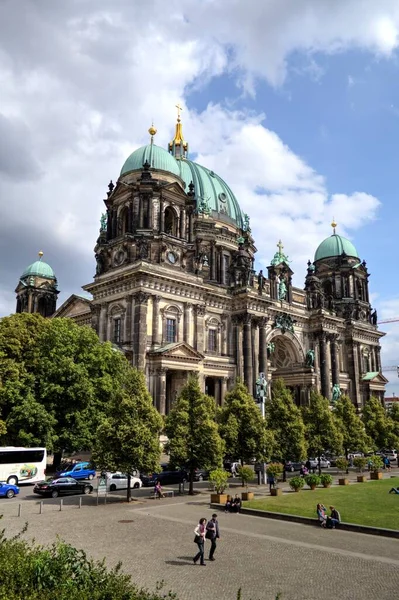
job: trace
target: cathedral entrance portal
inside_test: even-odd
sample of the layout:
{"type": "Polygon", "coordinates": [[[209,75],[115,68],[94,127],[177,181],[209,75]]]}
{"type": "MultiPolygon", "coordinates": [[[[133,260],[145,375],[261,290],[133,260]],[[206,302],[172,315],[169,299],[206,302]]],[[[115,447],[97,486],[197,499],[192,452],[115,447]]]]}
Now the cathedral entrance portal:
{"type": "Polygon", "coordinates": [[[304,357],[298,341],[290,338],[287,334],[282,334],[274,337],[270,342],[275,345],[270,357],[272,376],[272,381],[281,378],[291,393],[296,404],[301,405],[307,404],[311,387],[315,384],[313,369],[306,367],[304,357]]]}

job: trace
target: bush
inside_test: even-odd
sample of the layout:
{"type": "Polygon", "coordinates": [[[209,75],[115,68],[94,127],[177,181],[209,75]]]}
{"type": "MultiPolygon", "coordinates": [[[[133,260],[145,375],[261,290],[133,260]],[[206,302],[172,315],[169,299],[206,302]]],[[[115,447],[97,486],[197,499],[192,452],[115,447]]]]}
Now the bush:
{"type": "Polygon", "coordinates": [[[295,476],[289,480],[289,484],[292,489],[295,490],[299,490],[303,488],[305,482],[303,478],[298,476],[295,476]]]}
{"type": "Polygon", "coordinates": [[[370,465],[371,471],[376,472],[383,467],[383,461],[381,457],[377,455],[373,455],[369,457],[368,461],[370,465]]]}
{"type": "Polygon", "coordinates": [[[336,465],[339,471],[343,472],[345,471],[346,472],[348,468],[349,464],[349,461],[345,458],[341,457],[336,460],[336,465]]]}
{"type": "Polygon", "coordinates": [[[222,494],[228,486],[228,479],[229,475],[223,468],[219,468],[210,472],[209,477],[209,481],[213,484],[215,492],[218,494],[222,494]]]}
{"type": "Polygon", "coordinates": [[[9,598],[15,600],[76,600],[156,600],[177,598],[174,593],[158,594],[162,585],[153,593],[135,586],[131,581],[130,576],[122,573],[120,564],[110,570],[105,567],[105,563],[88,559],[84,551],[77,549],[66,543],[59,541],[47,547],[30,544],[17,536],[7,539],[3,530],[0,534],[0,598],[9,598]]]}
{"type": "Polygon", "coordinates": [[[326,487],[332,484],[333,480],[333,477],[329,474],[328,474],[325,473],[320,476],[320,481],[323,486],[326,487]]]}
{"type": "Polygon", "coordinates": [[[284,469],[284,465],[276,462],[277,463],[270,463],[267,467],[266,471],[268,476],[273,476],[277,479],[283,473],[284,469]]]}
{"type": "Polygon", "coordinates": [[[314,474],[310,474],[305,477],[306,484],[310,487],[319,485],[321,480],[319,475],[314,474]]]}
{"type": "Polygon", "coordinates": [[[240,466],[238,470],[238,477],[241,478],[243,485],[245,484],[247,489],[248,489],[248,483],[254,479],[254,472],[252,468],[248,466],[240,466]]]}
{"type": "Polygon", "coordinates": [[[361,474],[369,462],[367,457],[355,457],[353,462],[355,467],[359,470],[359,471],[361,474]]]}

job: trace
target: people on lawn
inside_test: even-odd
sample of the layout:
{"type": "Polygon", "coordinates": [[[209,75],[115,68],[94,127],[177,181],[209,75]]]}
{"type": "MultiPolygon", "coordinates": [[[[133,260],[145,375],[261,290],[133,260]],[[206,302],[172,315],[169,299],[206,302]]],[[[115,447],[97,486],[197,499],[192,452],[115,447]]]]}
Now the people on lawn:
{"type": "Polygon", "coordinates": [[[339,525],[341,521],[341,517],[339,512],[334,506],[330,506],[331,515],[327,515],[327,510],[324,505],[319,503],[316,508],[318,520],[321,526],[325,528],[334,529],[338,525],[339,525]]]}

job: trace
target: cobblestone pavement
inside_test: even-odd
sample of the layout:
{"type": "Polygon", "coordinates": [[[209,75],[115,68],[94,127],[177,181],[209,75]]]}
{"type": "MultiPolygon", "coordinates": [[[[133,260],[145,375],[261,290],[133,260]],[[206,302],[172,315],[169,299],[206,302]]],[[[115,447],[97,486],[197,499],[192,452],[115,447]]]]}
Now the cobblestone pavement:
{"type": "Polygon", "coordinates": [[[29,523],[27,538],[35,538],[38,543],[52,542],[57,535],[76,546],[84,549],[95,558],[105,557],[110,565],[122,560],[125,571],[131,574],[136,583],[153,589],[158,581],[165,580],[165,590],[171,589],[177,593],[179,600],[225,599],[234,600],[238,589],[242,588],[243,600],[273,600],[278,591],[282,593],[281,600],[337,600],[384,600],[398,597],[399,581],[399,541],[392,539],[308,526],[247,516],[221,513],[219,517],[221,536],[213,563],[207,562],[207,570],[193,564],[192,557],[195,551],[193,529],[201,516],[210,518],[211,512],[204,496],[189,501],[185,498],[180,498],[93,507],[67,507],[61,513],[54,504],[46,507],[43,514],[30,514],[23,518],[17,518],[6,511],[2,523],[9,535],[20,530],[26,519],[29,523]]]}

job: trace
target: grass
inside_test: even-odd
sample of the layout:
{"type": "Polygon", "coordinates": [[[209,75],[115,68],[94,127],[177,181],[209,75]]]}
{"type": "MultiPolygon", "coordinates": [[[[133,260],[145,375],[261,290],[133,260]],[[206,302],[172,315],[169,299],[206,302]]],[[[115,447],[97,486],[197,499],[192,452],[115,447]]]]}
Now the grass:
{"type": "Polygon", "coordinates": [[[399,495],[387,493],[393,487],[399,488],[399,477],[377,481],[371,481],[361,484],[351,484],[347,486],[334,486],[330,488],[317,487],[314,491],[304,488],[299,493],[289,492],[277,497],[269,497],[242,503],[244,507],[316,518],[316,503],[323,503],[328,509],[330,505],[335,506],[340,513],[343,522],[393,529],[397,529],[399,525],[399,495]]]}

